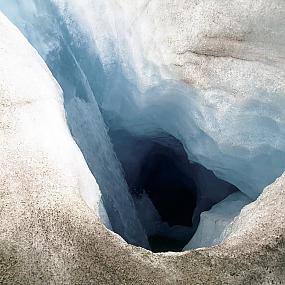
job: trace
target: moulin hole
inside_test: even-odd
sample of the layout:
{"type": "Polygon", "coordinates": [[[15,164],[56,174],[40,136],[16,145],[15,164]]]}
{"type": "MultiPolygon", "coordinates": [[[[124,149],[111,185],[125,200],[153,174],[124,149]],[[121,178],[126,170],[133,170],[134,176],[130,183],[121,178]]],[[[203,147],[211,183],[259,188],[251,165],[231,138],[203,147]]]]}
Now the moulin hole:
{"type": "Polygon", "coordinates": [[[150,138],[142,137],[134,137],[127,133],[113,135],[115,150],[124,170],[126,180],[135,203],[139,218],[147,234],[150,247],[153,252],[181,251],[193,236],[198,226],[201,212],[209,210],[215,204],[221,201],[229,195],[238,190],[236,187],[216,177],[213,172],[208,170],[201,165],[190,161],[184,148],[180,141],[169,135],[162,135],[150,138]]]}

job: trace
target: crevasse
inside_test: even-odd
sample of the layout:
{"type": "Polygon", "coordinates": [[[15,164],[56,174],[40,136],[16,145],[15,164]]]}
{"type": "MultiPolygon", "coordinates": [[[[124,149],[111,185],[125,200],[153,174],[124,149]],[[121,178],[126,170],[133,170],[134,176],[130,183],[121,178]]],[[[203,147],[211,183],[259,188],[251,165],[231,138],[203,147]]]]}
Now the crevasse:
{"type": "MultiPolygon", "coordinates": [[[[283,111],[277,106],[284,104],[285,98],[276,94],[266,94],[266,100],[260,100],[261,95],[258,90],[251,95],[251,99],[241,105],[239,111],[231,107],[230,103],[221,91],[211,89],[209,101],[205,105],[205,97],[200,96],[200,91],[174,77],[163,62],[153,62],[148,50],[143,49],[140,25],[137,23],[141,13],[134,11],[131,3],[121,5],[116,1],[77,1],[55,0],[45,1],[35,0],[28,3],[21,1],[4,1],[0,3],[0,8],[19,28],[44,59],[64,91],[64,101],[67,118],[70,129],[100,187],[104,202],[113,230],[131,243],[149,248],[148,237],[158,235],[188,241],[193,235],[199,223],[201,212],[209,210],[213,204],[218,203],[231,194],[235,198],[222,201],[221,208],[226,209],[225,202],[234,203],[239,195],[231,193],[239,190],[244,194],[239,194],[241,203],[233,213],[231,207],[223,212],[229,221],[221,224],[223,229],[238,214],[241,207],[259,195],[264,187],[274,180],[284,170],[285,152],[285,143],[279,135],[284,129],[283,111]],[[192,185],[184,185],[193,195],[189,199],[189,224],[170,223],[168,218],[163,217],[155,203],[154,192],[145,190],[151,188],[149,180],[141,176],[142,169],[147,168],[148,157],[152,157],[153,165],[158,165],[162,158],[163,165],[170,161],[176,162],[177,180],[193,181],[192,185]]],[[[160,186],[164,175],[174,171],[172,165],[154,178],[160,186]]],[[[219,238],[215,235],[207,245],[214,244],[219,238]]],[[[220,236],[221,231],[219,227],[216,235],[220,236]]],[[[191,247],[203,246],[197,244],[191,247]]]]}

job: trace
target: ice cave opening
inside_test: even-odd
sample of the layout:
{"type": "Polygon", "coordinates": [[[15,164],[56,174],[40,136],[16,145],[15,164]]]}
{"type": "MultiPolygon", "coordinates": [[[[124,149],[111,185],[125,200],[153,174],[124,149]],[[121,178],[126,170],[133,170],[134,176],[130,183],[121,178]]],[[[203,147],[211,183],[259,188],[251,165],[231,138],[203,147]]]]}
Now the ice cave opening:
{"type": "Polygon", "coordinates": [[[220,202],[233,193],[239,191],[236,187],[227,182],[216,177],[212,171],[208,170],[200,164],[190,161],[184,148],[181,142],[172,136],[165,134],[161,134],[150,137],[137,137],[132,135],[125,131],[119,131],[111,135],[117,156],[122,165],[130,193],[133,198],[140,221],[147,235],[150,248],[153,252],[181,251],[194,235],[197,229],[200,219],[200,213],[207,211],[214,205],[220,202]]]}

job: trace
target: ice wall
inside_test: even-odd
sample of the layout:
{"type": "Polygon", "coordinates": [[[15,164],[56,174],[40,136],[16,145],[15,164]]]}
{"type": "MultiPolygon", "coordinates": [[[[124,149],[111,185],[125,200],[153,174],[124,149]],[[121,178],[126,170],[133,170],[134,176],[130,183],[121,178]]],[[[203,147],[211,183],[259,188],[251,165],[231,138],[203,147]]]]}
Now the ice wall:
{"type": "Polygon", "coordinates": [[[240,212],[243,207],[251,202],[249,198],[240,192],[237,192],[230,195],[222,201],[214,206],[208,211],[202,212],[200,218],[200,222],[197,230],[191,240],[184,248],[184,250],[188,250],[193,249],[217,245],[223,242],[226,238],[230,231],[227,233],[227,229],[233,221],[235,217],[239,215],[240,212]]]}
{"type": "Polygon", "coordinates": [[[250,1],[245,1],[241,9],[237,0],[233,4],[237,12],[244,7],[247,15],[238,21],[235,12],[230,6],[221,6],[218,1],[211,0],[214,11],[208,8],[212,5],[195,5],[191,2],[174,1],[171,5],[164,1],[62,1],[54,1],[71,30],[76,30],[76,35],[87,40],[91,50],[98,54],[103,65],[108,80],[101,92],[95,96],[110,129],[126,129],[134,134],[154,136],[161,130],[175,137],[182,142],[191,159],[214,171],[217,176],[235,185],[252,198],[256,198],[265,186],[281,174],[285,167],[284,111],[282,107],[285,103],[284,89],[285,75],[282,65],[284,50],[282,46],[284,39],[279,27],[283,23],[278,11],[284,10],[284,5],[273,5],[269,7],[264,1],[250,9],[250,1]],[[224,10],[218,23],[211,26],[211,19],[224,10]],[[265,36],[266,29],[272,31],[271,36],[265,36]],[[234,22],[228,30],[228,22],[234,22]],[[207,38],[204,34],[212,36],[207,38]]]}
{"type": "MultiPolygon", "coordinates": [[[[2,37],[0,41],[0,111],[1,115],[0,124],[0,164],[1,198],[7,201],[1,200],[1,213],[4,217],[13,216],[12,210],[19,215],[15,223],[5,221],[13,230],[7,232],[7,239],[11,240],[10,234],[15,237],[19,231],[19,224],[23,225],[23,220],[35,215],[35,206],[41,214],[50,206],[53,212],[62,201],[76,201],[80,203],[83,197],[91,210],[89,214],[94,217],[94,212],[106,226],[111,227],[102,200],[102,196],[97,183],[89,169],[81,152],[72,137],[67,125],[63,103],[62,90],[51,73],[46,64],[17,28],[0,12],[0,33],[2,37]]],[[[0,238],[4,237],[4,229],[0,238]]],[[[75,210],[77,205],[73,205],[75,210]]]]}
{"type": "Polygon", "coordinates": [[[100,187],[105,207],[112,225],[112,229],[131,243],[148,247],[148,243],[143,229],[137,217],[132,199],[129,194],[127,185],[123,177],[121,167],[115,155],[108,135],[108,131],[102,118],[94,93],[100,94],[102,82],[106,81],[102,64],[95,51],[90,51],[86,39],[82,38],[78,31],[68,27],[68,20],[60,15],[58,7],[51,1],[10,1],[0,3],[0,8],[19,28],[40,54],[46,62],[62,88],[64,96],[64,105],[69,126],[72,134],[84,155],[86,160],[100,187]],[[92,69],[88,66],[92,57],[92,69]]]}

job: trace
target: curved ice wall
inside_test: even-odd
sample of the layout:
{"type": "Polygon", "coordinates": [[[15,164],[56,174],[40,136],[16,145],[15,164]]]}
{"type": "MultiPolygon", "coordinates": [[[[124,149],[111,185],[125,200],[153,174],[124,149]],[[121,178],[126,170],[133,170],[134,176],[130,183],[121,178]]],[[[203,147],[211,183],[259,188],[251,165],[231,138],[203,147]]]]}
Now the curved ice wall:
{"type": "Polygon", "coordinates": [[[89,42],[85,35],[69,27],[69,19],[62,16],[56,4],[51,1],[9,1],[0,3],[0,8],[19,28],[41,55],[60,84],[64,93],[64,102],[67,119],[70,129],[100,187],[105,207],[112,225],[112,229],[131,243],[148,247],[147,238],[136,213],[132,199],[128,192],[128,188],[123,176],[120,164],[116,158],[113,148],[108,135],[108,131],[100,112],[96,99],[96,93],[101,94],[102,82],[106,82],[103,66],[95,50],[90,50],[89,42]],[[93,68],[90,69],[90,62],[93,68]]]}
{"type": "MultiPolygon", "coordinates": [[[[154,137],[160,133],[166,133],[175,137],[182,142],[190,160],[197,162],[211,170],[219,177],[233,184],[251,198],[255,198],[261,193],[262,189],[282,173],[285,167],[285,114],[284,110],[285,102],[284,89],[253,89],[242,98],[233,98],[228,96],[227,90],[210,89],[201,96],[201,90],[184,83],[173,75],[163,61],[163,53],[168,53],[163,47],[151,45],[145,38],[157,33],[146,19],[143,15],[150,5],[149,1],[59,0],[42,1],[36,0],[27,2],[12,0],[0,2],[0,8],[22,31],[43,57],[64,90],[66,112],[71,130],[100,186],[111,222],[115,230],[123,226],[127,237],[133,236],[137,240],[139,235],[144,240],[144,234],[135,218],[134,208],[128,193],[121,169],[112,149],[104,121],[112,131],[126,130],[136,136],[154,137]],[[157,53],[156,57],[150,52],[157,53]]],[[[284,73],[280,72],[281,82],[284,73]]]]}

